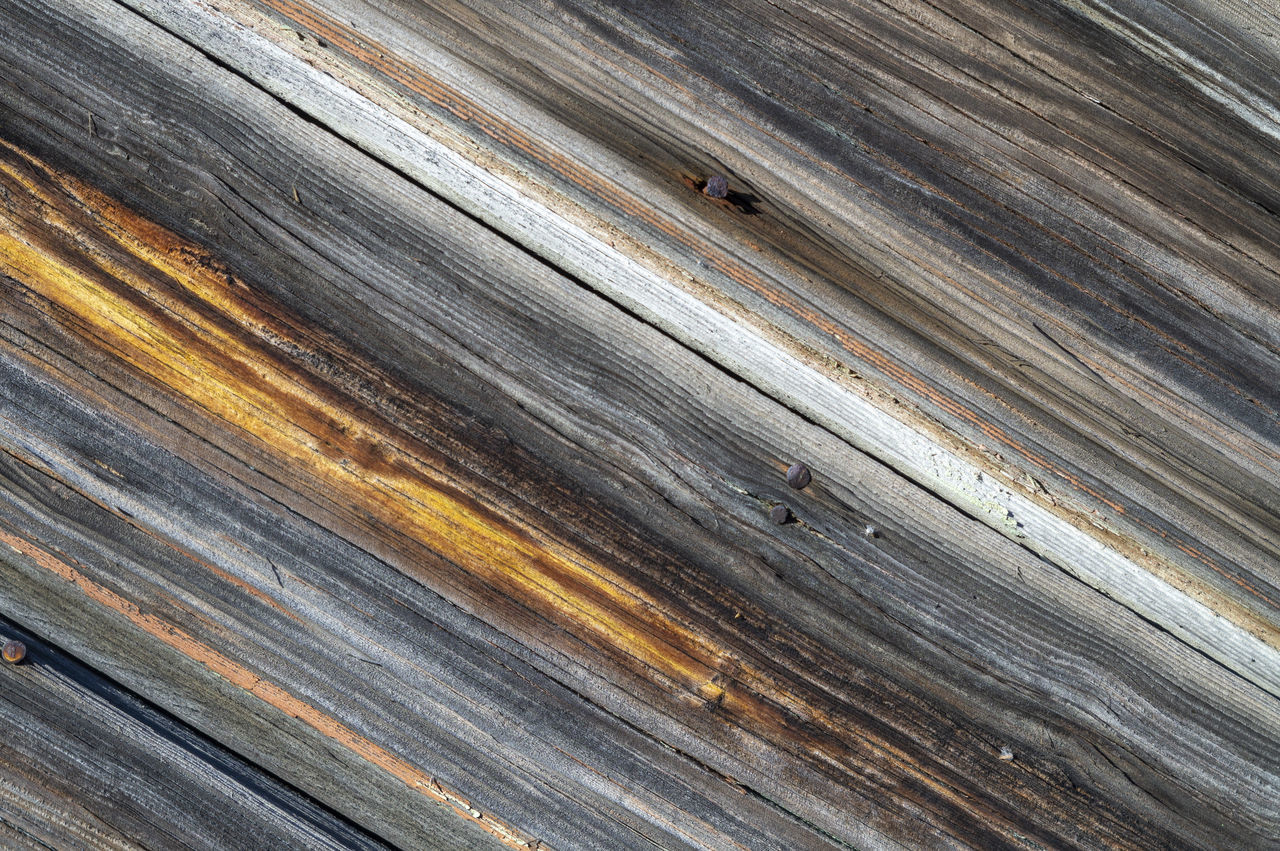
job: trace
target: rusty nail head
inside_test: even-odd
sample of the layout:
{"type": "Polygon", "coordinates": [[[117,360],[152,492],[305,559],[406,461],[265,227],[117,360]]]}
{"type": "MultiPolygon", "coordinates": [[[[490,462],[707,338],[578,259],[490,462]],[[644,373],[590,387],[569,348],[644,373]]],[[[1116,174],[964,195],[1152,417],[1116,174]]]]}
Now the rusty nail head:
{"type": "Polygon", "coordinates": [[[805,488],[811,481],[811,473],[807,466],[802,463],[797,462],[788,469],[786,475],[787,482],[790,487],[797,490],[805,488]]]}
{"type": "Polygon", "coordinates": [[[727,197],[728,193],[728,186],[726,178],[720,175],[714,175],[709,177],[703,190],[704,194],[710,197],[718,199],[723,199],[727,197]]]}
{"type": "Polygon", "coordinates": [[[770,512],[770,519],[774,524],[781,525],[787,523],[790,518],[790,511],[786,505],[780,503],[774,506],[770,512]]]}
{"type": "Polygon", "coordinates": [[[26,647],[21,641],[9,641],[4,645],[3,652],[3,657],[5,661],[13,664],[18,664],[25,658],[26,652],[26,647]]]}

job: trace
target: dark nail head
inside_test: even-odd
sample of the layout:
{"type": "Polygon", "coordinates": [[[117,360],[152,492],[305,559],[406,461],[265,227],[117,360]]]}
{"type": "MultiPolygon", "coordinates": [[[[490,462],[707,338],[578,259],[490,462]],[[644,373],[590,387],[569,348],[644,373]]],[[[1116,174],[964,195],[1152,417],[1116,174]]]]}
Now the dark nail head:
{"type": "Polygon", "coordinates": [[[725,177],[719,175],[715,175],[710,177],[707,181],[703,191],[707,196],[718,199],[723,199],[727,197],[728,193],[728,184],[725,177]]]}
{"type": "Polygon", "coordinates": [[[786,505],[781,504],[777,504],[770,510],[770,519],[774,524],[781,525],[787,523],[791,515],[790,511],[786,505]]]}
{"type": "Polygon", "coordinates": [[[26,647],[22,642],[16,641],[9,641],[4,645],[3,652],[4,661],[14,664],[20,663],[25,658],[26,652],[26,647]]]}
{"type": "Polygon", "coordinates": [[[807,466],[802,463],[797,462],[787,470],[786,477],[787,482],[790,487],[797,490],[805,488],[811,481],[811,474],[807,466]]]}

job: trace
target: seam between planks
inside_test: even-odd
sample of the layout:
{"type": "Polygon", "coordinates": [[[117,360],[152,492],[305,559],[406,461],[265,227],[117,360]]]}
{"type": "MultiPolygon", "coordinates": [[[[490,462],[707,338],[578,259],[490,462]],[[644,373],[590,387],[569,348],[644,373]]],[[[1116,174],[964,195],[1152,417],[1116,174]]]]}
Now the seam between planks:
{"type": "MultiPolygon", "coordinates": [[[[990,469],[899,420],[831,374],[798,346],[789,345],[775,329],[759,327],[739,310],[698,297],[696,280],[685,287],[677,274],[662,274],[611,244],[585,214],[561,209],[569,200],[539,198],[418,127],[323,70],[301,59],[264,34],[281,26],[240,7],[232,13],[205,4],[189,5],[169,0],[117,0],[203,53],[202,45],[217,44],[221,64],[353,146],[408,177],[600,295],[620,305],[791,410],[820,425],[991,528],[1021,544],[1271,694],[1280,697],[1280,656],[1274,632],[1261,623],[1234,622],[1102,539],[1000,481],[990,469]]],[[[1205,555],[1186,542],[1170,542],[1184,553],[1220,571],[1205,555]]],[[[1245,591],[1260,593],[1242,580],[1232,577],[1245,591]]],[[[1096,519],[1104,534],[1121,538],[1096,519]]],[[[1161,567],[1153,556],[1147,566],[1161,567]]]]}

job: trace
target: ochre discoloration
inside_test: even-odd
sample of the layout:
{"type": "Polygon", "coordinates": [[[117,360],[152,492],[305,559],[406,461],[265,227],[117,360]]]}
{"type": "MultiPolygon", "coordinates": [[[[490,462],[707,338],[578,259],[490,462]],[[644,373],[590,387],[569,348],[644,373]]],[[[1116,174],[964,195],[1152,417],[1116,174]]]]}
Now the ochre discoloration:
{"type": "MultiPolygon", "coordinates": [[[[462,583],[491,600],[493,588],[535,616],[522,622],[527,642],[551,641],[562,631],[671,695],[671,713],[693,704],[707,707],[759,746],[788,753],[841,783],[870,784],[964,821],[981,812],[987,830],[1018,830],[1004,815],[965,792],[962,778],[914,753],[901,737],[881,738],[783,667],[754,667],[717,641],[713,629],[693,613],[675,610],[618,569],[513,516],[505,516],[470,494],[475,490],[431,462],[431,451],[350,399],[339,399],[267,340],[284,329],[262,303],[197,247],[140,218],[83,184],[7,146],[0,148],[0,182],[11,201],[0,209],[0,270],[20,281],[67,330],[98,347],[240,438],[256,442],[284,467],[306,475],[307,488],[354,507],[394,537],[402,536],[462,569],[462,583]]],[[[46,554],[37,563],[80,584],[86,594],[233,682],[414,785],[423,782],[423,773],[178,629],[46,554]]],[[[418,579],[456,600],[459,579],[428,571],[418,579]]],[[[410,559],[399,566],[408,571],[425,569],[410,559]]]]}
{"type": "MultiPolygon", "coordinates": [[[[24,226],[24,240],[4,237],[0,258],[9,273],[64,310],[82,334],[215,417],[261,439],[290,462],[309,469],[325,484],[415,540],[426,541],[446,558],[521,598],[542,601],[535,608],[565,625],[584,627],[619,645],[673,681],[692,689],[715,673],[706,665],[718,652],[698,636],[678,628],[654,612],[650,598],[603,567],[489,511],[416,458],[400,436],[379,432],[376,425],[332,404],[310,381],[275,353],[254,347],[239,329],[259,327],[266,320],[221,276],[191,260],[196,255],[169,236],[80,185],[75,192],[117,244],[99,244],[91,255],[71,259],[33,219],[24,226]],[[119,257],[114,247],[130,253],[119,257]]],[[[77,226],[31,182],[27,184],[42,206],[37,215],[66,233],[77,226]]],[[[76,232],[79,244],[90,233],[76,232]]]]}

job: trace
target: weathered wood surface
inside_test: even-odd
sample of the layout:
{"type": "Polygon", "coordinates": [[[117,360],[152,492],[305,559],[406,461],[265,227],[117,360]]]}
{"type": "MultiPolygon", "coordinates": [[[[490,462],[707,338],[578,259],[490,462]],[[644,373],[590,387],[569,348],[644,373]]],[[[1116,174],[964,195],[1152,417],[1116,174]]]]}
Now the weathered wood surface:
{"type": "Polygon", "coordinates": [[[217,2],[15,0],[1,11],[0,120],[0,533],[4,615],[383,840],[409,848],[544,843],[553,847],[1266,847],[1280,835],[1277,429],[1277,106],[1267,12],[1223,6],[720,4],[217,2]],[[727,172],[734,195],[718,204],[695,190],[708,173],[727,172]],[[781,473],[797,458],[815,470],[805,491],[789,491],[781,473]],[[768,509],[783,501],[797,522],[773,526],[768,509]]]}
{"type": "Polygon", "coordinates": [[[61,652],[0,621],[5,639],[27,641],[27,658],[17,667],[7,667],[0,699],[5,725],[0,744],[0,837],[5,848],[28,847],[103,849],[152,848],[282,848],[312,849],[383,848],[387,846],[181,724],[160,713],[61,652]]]}
{"type": "MultiPolygon", "coordinates": [[[[955,76],[987,99],[948,106],[954,85],[928,97],[928,104],[960,127],[940,149],[942,125],[905,94],[867,103],[866,53],[845,45],[805,88],[797,80],[793,29],[809,40],[869,39],[854,24],[790,17],[767,42],[743,36],[736,65],[711,45],[737,43],[719,8],[639,6],[632,14],[541,15],[504,6],[485,17],[459,10],[400,9],[391,17],[363,3],[281,4],[266,19],[235,3],[214,17],[180,4],[140,4],[280,96],[786,404],[997,527],[1012,524],[1025,543],[1245,675],[1280,692],[1272,657],[1259,666],[1256,640],[1275,648],[1277,538],[1274,367],[1274,264],[1267,263],[1266,214],[1254,198],[1270,177],[1236,178],[1212,164],[1239,146],[1243,175],[1263,170],[1271,125],[1234,128],[1231,103],[1205,114],[1204,103],[1170,91],[1166,117],[1143,135],[1150,97],[1112,70],[1099,71],[1087,98],[1049,73],[1073,76],[1087,48],[1104,69],[1119,61],[1092,43],[1109,36],[1083,17],[994,19],[1043,52],[1056,47],[1047,71],[1003,48],[1010,69],[985,54],[1007,34],[968,35],[932,64],[980,53],[980,67],[944,65],[898,83],[912,92],[955,76]],[[692,177],[727,168],[739,189],[734,203],[716,208],[685,185],[692,177]],[[552,51],[584,66],[551,80],[517,59],[552,51]],[[1187,190],[1212,200],[1202,231],[1188,234],[1187,190]],[[917,447],[897,427],[902,416],[932,439],[917,447]],[[1091,97],[1126,105],[1120,129],[1091,97]],[[1260,233],[1258,246],[1225,228],[1235,220],[1260,233]],[[1163,139],[1178,134],[1189,155],[1175,156],[1163,139]],[[1188,595],[1172,605],[1162,595],[1169,583],[1188,595]],[[636,61],[658,66],[645,86],[636,61]],[[1108,538],[1109,553],[1093,547],[1095,529],[1108,538]],[[697,67],[661,61],[672,50],[697,67]],[[1129,163],[1146,163],[1138,190],[1129,163]],[[1025,92],[1002,93],[1013,73],[1025,92]],[[1086,151],[1068,140],[1088,129],[1086,151]]],[[[939,50],[937,25],[876,8],[860,23],[939,50]]],[[[879,74],[921,73],[904,45],[879,74]]],[[[767,4],[735,25],[765,29],[776,9],[767,4]]],[[[1150,86],[1169,76],[1163,59],[1150,65],[1150,86]]]]}

